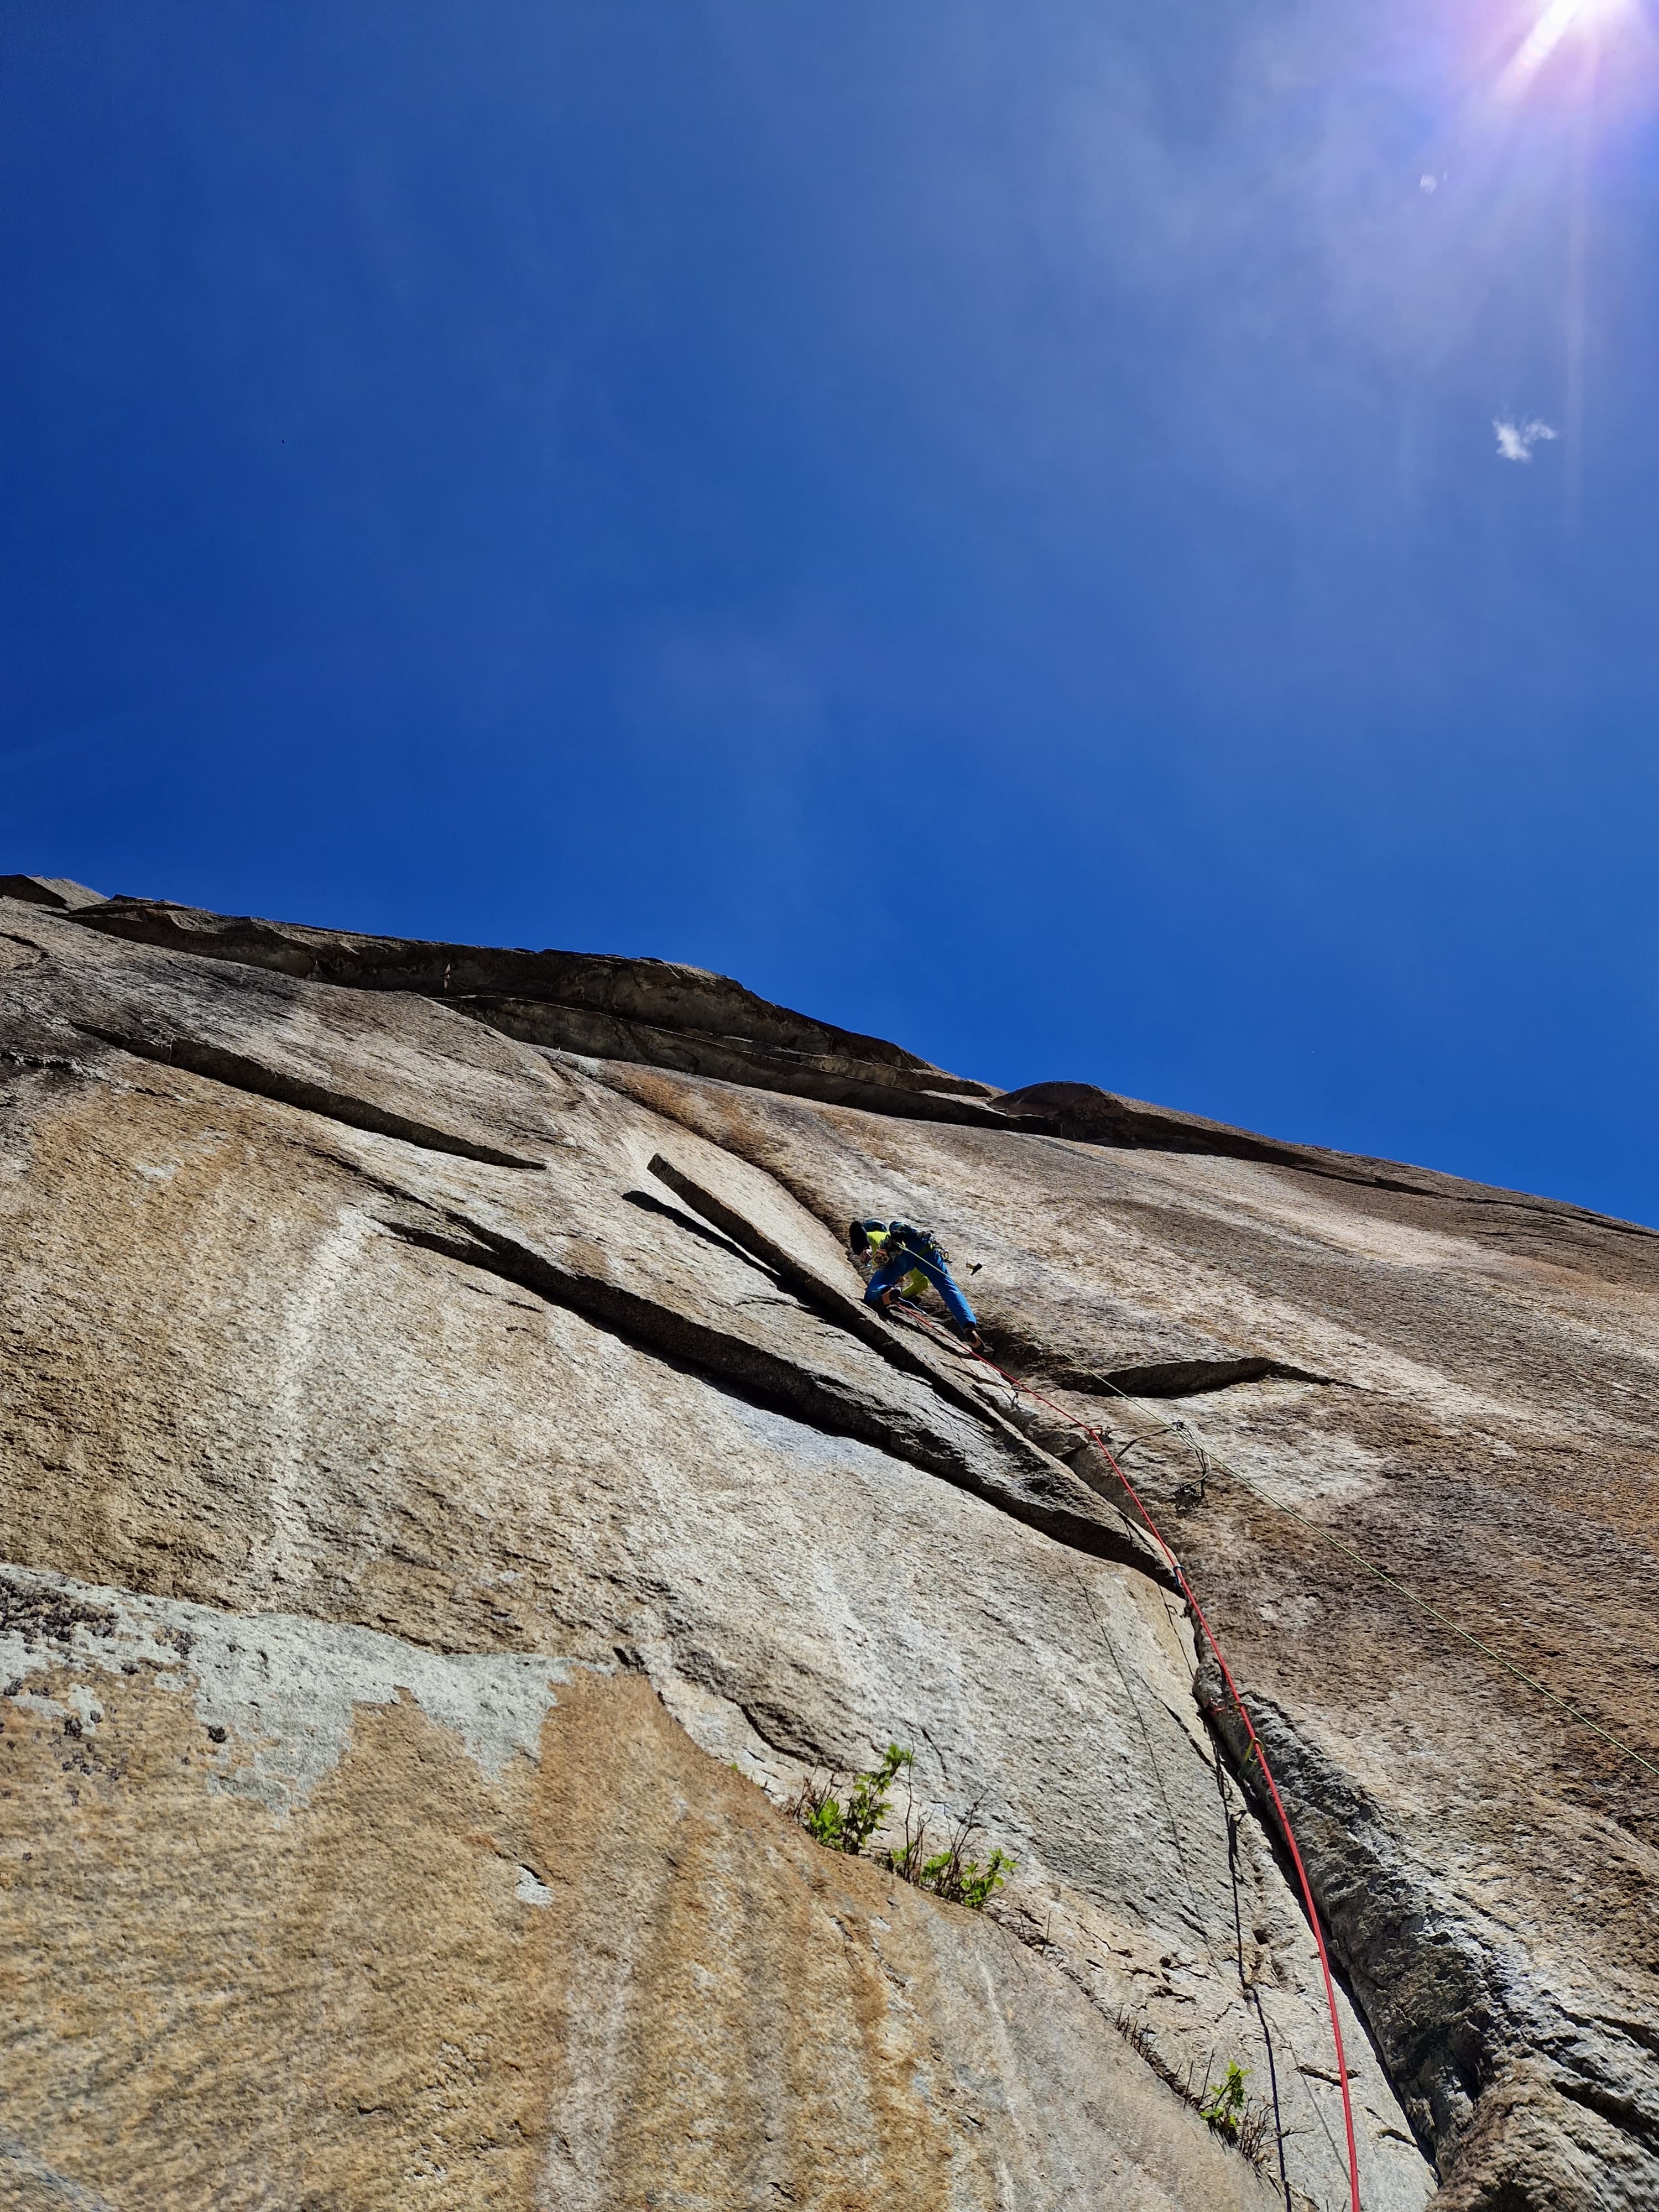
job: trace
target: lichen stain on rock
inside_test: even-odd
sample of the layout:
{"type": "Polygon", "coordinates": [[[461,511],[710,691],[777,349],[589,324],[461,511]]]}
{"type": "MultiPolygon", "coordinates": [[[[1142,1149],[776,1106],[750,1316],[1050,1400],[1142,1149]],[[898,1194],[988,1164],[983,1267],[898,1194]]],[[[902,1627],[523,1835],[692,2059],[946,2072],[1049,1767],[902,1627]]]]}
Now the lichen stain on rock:
{"type": "Polygon", "coordinates": [[[346,1753],[301,1813],[283,1822],[254,1800],[210,1786],[235,1759],[210,1742],[190,1706],[143,1672],[106,1688],[97,1738],[66,1761],[49,1734],[7,1714],[4,1845],[4,2015],[27,2028],[7,2038],[7,2127],[52,2166],[118,2204],[219,2207],[283,2203],[530,2204],[544,2133],[550,2046],[532,1917],[514,1900],[513,1875],[531,1810],[522,1777],[492,1790],[461,1744],[409,1701],[360,1709],[346,1753]]]}
{"type": "MultiPolygon", "coordinates": [[[[789,2202],[826,2208],[989,2208],[1004,2201],[986,2144],[1023,2160],[1033,2204],[1065,2181],[1066,2129],[1022,2124],[1009,2037],[1033,2046],[1044,2074],[1058,2000],[1097,2109],[1115,2069],[1122,2136],[1163,2121],[1135,2065],[1065,1986],[998,1959],[998,2034],[986,2031],[982,1954],[1008,1948],[993,1929],[903,1893],[874,1867],[821,1853],[753,1786],[695,1749],[638,1674],[578,1677],[546,1715],[538,1763],[519,1760],[493,1785],[460,1741],[408,1698],[359,1708],[341,1761],[287,1820],[250,1797],[214,1787],[245,1753],[216,1743],[149,1668],[112,1680],[95,1735],[69,1745],[39,1710],[72,1693],[67,1669],[37,1673],[29,1706],[5,1705],[0,1876],[9,1938],[0,1960],[8,2038],[6,2122],[38,2164],[114,2204],[195,2208],[323,2203],[505,2207],[789,2202]],[[526,1866],[550,1893],[545,1910],[520,1895],[526,1866]]],[[[1168,2205],[1157,2166],[1202,2177],[1216,2206],[1259,2204],[1253,2176],[1192,2129],[1140,2169],[1124,2159],[1124,2204],[1168,2205]]]]}

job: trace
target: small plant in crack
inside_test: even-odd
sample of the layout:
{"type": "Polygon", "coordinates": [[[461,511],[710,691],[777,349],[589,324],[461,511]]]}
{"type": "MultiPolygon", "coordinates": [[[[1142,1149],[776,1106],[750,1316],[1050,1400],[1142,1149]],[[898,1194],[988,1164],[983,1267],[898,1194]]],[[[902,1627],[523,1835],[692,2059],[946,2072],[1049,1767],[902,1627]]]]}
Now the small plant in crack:
{"type": "Polygon", "coordinates": [[[1254,2164],[1263,2164],[1274,2132],[1272,2106],[1246,2095],[1247,2069],[1230,2061],[1220,2081],[1195,2090],[1193,2078],[1195,2063],[1182,2074],[1170,2065],[1159,2051],[1150,2024],[1120,2008],[1115,2025],[1131,2046],[1162,2080],[1218,2135],[1254,2164]]]}
{"type": "MultiPolygon", "coordinates": [[[[907,1803],[901,1842],[880,1853],[878,1863],[902,1880],[946,1901],[981,1911],[1016,1868],[1016,1861],[996,1847],[982,1863],[969,1849],[983,1827],[979,1819],[980,1799],[944,1834],[942,1849],[929,1850],[929,1821],[917,1814],[913,1795],[907,1803]]],[[[915,1766],[915,1752],[890,1743],[878,1766],[855,1777],[844,1796],[838,1791],[834,1776],[806,1782],[787,1809],[813,1838],[825,1848],[855,1855],[862,1853],[889,1816],[893,1784],[915,1766]]]]}
{"type": "Polygon", "coordinates": [[[1220,2082],[1207,2085],[1199,2104],[1200,2115],[1215,2131],[1255,2164],[1263,2160],[1273,2127],[1273,2114],[1269,2106],[1245,2095],[1248,2070],[1230,2061],[1220,2082]]]}
{"type": "Polygon", "coordinates": [[[1012,1857],[994,1847],[983,1864],[969,1852],[971,1840],[983,1830],[978,1816],[981,1799],[976,1799],[945,1836],[944,1849],[929,1854],[927,1820],[915,1813],[914,1800],[907,1806],[902,1843],[883,1854],[881,1863],[901,1878],[945,1900],[981,1911],[1017,1865],[1012,1857]]]}
{"type": "Polygon", "coordinates": [[[1221,2082],[1207,2084],[1199,2104],[1200,2116],[1229,2142],[1237,2143],[1247,2105],[1245,2087],[1246,2071],[1235,2062],[1229,2062],[1221,2082]]]}
{"type": "Polygon", "coordinates": [[[826,1848],[854,1855],[860,1853],[890,1811],[889,1792],[899,1771],[914,1765],[914,1752],[890,1743],[878,1768],[855,1777],[844,1804],[836,1794],[833,1773],[821,1784],[815,1779],[805,1784],[787,1809],[814,1839],[826,1848]]]}

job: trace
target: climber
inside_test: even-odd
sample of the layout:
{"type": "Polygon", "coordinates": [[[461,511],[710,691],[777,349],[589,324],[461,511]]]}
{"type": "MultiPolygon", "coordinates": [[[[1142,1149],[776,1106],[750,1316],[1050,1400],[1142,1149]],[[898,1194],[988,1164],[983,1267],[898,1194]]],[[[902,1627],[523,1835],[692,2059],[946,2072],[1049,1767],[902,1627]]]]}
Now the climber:
{"type": "Polygon", "coordinates": [[[850,1224],[848,1240],[855,1265],[872,1271],[865,1293],[865,1303],[886,1310],[896,1295],[915,1299],[930,1282],[939,1293],[958,1336],[976,1352],[983,1349],[974,1313],[949,1272],[948,1257],[933,1233],[900,1221],[866,1219],[850,1224]]]}

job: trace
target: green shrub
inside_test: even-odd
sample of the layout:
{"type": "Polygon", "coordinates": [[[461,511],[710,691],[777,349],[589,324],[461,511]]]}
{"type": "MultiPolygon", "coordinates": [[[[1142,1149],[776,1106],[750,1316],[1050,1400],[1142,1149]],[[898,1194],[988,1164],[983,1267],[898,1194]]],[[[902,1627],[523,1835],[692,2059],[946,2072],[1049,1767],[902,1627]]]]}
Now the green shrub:
{"type": "Polygon", "coordinates": [[[826,1848],[858,1856],[889,1813],[889,1790],[900,1771],[914,1765],[914,1753],[890,1743],[878,1769],[855,1777],[845,1805],[836,1796],[833,1776],[823,1784],[806,1783],[789,1809],[815,1840],[826,1848]]]}
{"type": "Polygon", "coordinates": [[[913,1802],[907,1808],[902,1844],[884,1852],[880,1863],[903,1880],[945,1900],[981,1911],[1017,1865],[1012,1857],[995,1847],[983,1865],[969,1853],[968,1844],[981,1827],[977,1816],[981,1800],[977,1800],[951,1830],[944,1850],[929,1855],[927,1820],[916,1817],[913,1802]]]}
{"type": "MultiPolygon", "coordinates": [[[[979,1832],[978,1801],[954,1826],[943,1850],[928,1853],[928,1822],[916,1816],[912,1799],[906,1809],[902,1843],[879,1854],[878,1863],[906,1881],[946,1901],[981,1911],[1016,1868],[1016,1861],[998,1848],[982,1863],[969,1854],[969,1841],[979,1832]]],[[[914,1767],[914,1752],[891,1743],[877,1769],[855,1776],[844,1799],[837,1794],[834,1778],[805,1783],[788,1809],[813,1839],[826,1848],[855,1855],[862,1853],[889,1814],[890,1790],[900,1774],[914,1767]]]]}
{"type": "Polygon", "coordinates": [[[880,1863],[903,1880],[945,1900],[981,1911],[1018,1863],[998,1847],[983,1864],[968,1853],[968,1844],[979,1829],[975,1807],[957,1823],[943,1850],[927,1854],[928,1823],[907,1813],[902,1844],[883,1853],[880,1863]]]}
{"type": "Polygon", "coordinates": [[[961,1903],[975,1910],[981,1910],[995,1890],[1002,1886],[1006,1874],[1015,1872],[1017,1863],[999,1848],[994,1848],[981,1871],[977,1861],[962,1856],[955,1845],[923,1864],[919,1884],[948,1901],[961,1903]]]}
{"type": "Polygon", "coordinates": [[[1222,2082],[1207,2085],[1199,2106],[1200,2116],[1230,2142],[1237,2143],[1246,2110],[1246,2071],[1235,2062],[1229,2062],[1222,2082]]]}

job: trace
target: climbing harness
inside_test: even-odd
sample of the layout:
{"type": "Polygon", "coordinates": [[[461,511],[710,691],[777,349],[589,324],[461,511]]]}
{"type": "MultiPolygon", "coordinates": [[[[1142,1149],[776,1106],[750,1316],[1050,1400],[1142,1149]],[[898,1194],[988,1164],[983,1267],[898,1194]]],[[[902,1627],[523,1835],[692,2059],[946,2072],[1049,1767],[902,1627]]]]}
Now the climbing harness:
{"type": "Polygon", "coordinates": [[[1030,1384],[1003,1369],[985,1353],[950,1337],[920,1308],[903,1303],[897,1309],[957,1351],[979,1361],[1015,1391],[1046,1407],[1085,1437],[1103,1455],[1168,1565],[1192,1616],[1201,1631],[1244,1729],[1249,1746],[1245,1764],[1254,1762],[1269,1794],[1295,1871],[1317,1951],[1332,2029],[1343,2108],[1352,2212],[1362,2212],[1355,2126],[1334,1984],[1321,1919],[1291,1825],[1264,1750],[1229,1663],[1177,1558],[1100,1431],[1030,1384]]]}
{"type": "MultiPolygon", "coordinates": [[[[898,1253],[916,1249],[900,1241],[894,1232],[905,1224],[890,1224],[871,1218],[852,1224],[848,1237],[855,1261],[868,1261],[874,1270],[898,1253]]],[[[903,1299],[918,1300],[928,1288],[928,1279],[919,1268],[914,1267],[894,1286],[903,1299]]],[[[934,1240],[929,1240],[942,1265],[949,1263],[934,1240]]]]}

